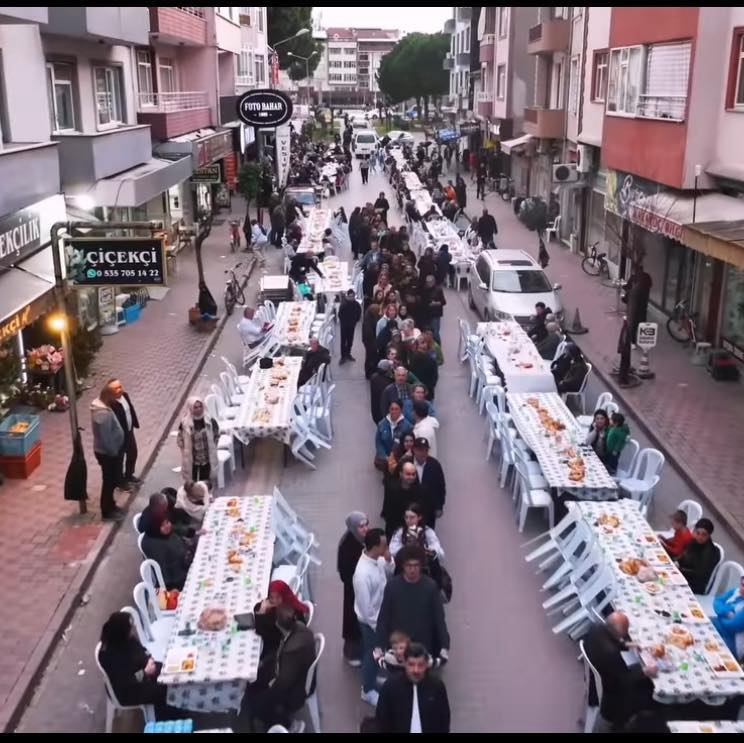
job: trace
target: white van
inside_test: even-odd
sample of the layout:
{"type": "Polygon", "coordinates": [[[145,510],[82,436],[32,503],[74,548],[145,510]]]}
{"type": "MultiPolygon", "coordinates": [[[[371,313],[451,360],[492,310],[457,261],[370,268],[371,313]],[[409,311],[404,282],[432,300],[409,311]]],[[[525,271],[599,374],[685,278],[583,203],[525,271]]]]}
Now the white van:
{"type": "Polygon", "coordinates": [[[376,153],[378,145],[378,137],[376,131],[369,129],[355,130],[352,140],[352,151],[356,157],[361,159],[365,156],[371,156],[376,153]]]}

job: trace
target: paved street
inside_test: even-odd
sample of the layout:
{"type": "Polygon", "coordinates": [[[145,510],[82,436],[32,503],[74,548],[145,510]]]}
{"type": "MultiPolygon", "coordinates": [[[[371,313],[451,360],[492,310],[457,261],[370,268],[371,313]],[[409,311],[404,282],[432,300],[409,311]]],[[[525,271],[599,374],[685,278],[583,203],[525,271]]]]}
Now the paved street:
{"type": "MultiPolygon", "coordinates": [[[[520,544],[545,527],[539,516],[529,520],[524,536],[517,533],[511,497],[497,487],[497,465],[485,462],[484,422],[467,396],[466,369],[455,362],[459,316],[475,319],[467,307],[466,293],[448,290],[443,335],[445,361],[437,391],[437,407],[442,425],[439,441],[440,456],[449,485],[446,511],[437,528],[454,582],[454,598],[445,610],[452,639],[451,661],[443,675],[450,695],[454,732],[576,732],[582,706],[583,677],[573,642],[553,636],[540,604],[539,580],[521,558],[520,544]]],[[[312,596],[317,608],[314,628],[327,636],[326,652],[320,664],[319,689],[324,732],[355,732],[361,717],[373,711],[359,700],[359,674],[341,660],[341,585],[335,570],[336,546],[344,530],[344,517],[350,510],[363,509],[377,523],[382,494],[378,473],[372,468],[373,428],[369,415],[368,386],[363,376],[361,344],[357,338],[355,350],[359,362],[334,368],[336,389],[334,449],[319,454],[315,473],[293,460],[283,469],[280,446],[270,441],[252,444],[245,471],[239,470],[230,492],[269,492],[275,483],[314,528],[321,543],[322,566],[311,571],[312,596]]],[[[76,613],[18,730],[22,732],[97,732],[103,729],[105,706],[103,687],[91,655],[102,624],[111,612],[132,602],[131,589],[137,581],[140,558],[130,523],[125,522],[91,584],[89,601],[76,613]]],[[[173,438],[167,435],[131,514],[143,506],[147,494],[179,480],[171,469],[180,462],[173,438]]],[[[193,389],[200,393],[220,371],[223,353],[238,364],[240,355],[234,321],[228,322],[193,389]]],[[[663,526],[665,513],[692,492],[669,464],[658,492],[653,522],[663,526]]],[[[374,173],[364,189],[355,170],[350,190],[331,202],[349,208],[374,198],[388,184],[374,173]]],[[[498,213],[501,246],[526,247],[534,238],[518,225],[509,226],[507,215],[498,213]]],[[[553,246],[549,278],[564,282],[566,300],[572,310],[569,276],[559,278],[561,251],[553,246]]],[[[597,335],[591,308],[583,321],[593,328],[586,341],[597,335]]],[[[604,386],[594,379],[587,398],[592,401],[604,386]]],[[[647,443],[631,414],[629,424],[643,446],[647,443]]],[[[741,559],[741,554],[724,538],[728,558],[741,559]]],[[[135,716],[122,722],[127,729],[138,730],[141,723],[135,716]]],[[[271,251],[270,270],[278,271],[280,253],[271,251]]]]}

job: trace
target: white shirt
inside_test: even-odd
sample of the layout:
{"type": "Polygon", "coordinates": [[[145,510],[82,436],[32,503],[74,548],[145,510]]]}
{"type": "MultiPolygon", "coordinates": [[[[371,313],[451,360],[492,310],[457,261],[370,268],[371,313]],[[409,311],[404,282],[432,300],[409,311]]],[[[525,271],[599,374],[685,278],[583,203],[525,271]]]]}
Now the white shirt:
{"type": "Polygon", "coordinates": [[[409,733],[422,733],[421,721],[419,709],[417,689],[417,684],[413,684],[413,695],[412,712],[410,729],[409,733]]]}
{"type": "Polygon", "coordinates": [[[363,552],[358,561],[353,577],[353,584],[355,596],[354,609],[359,621],[376,630],[377,619],[381,606],[385,587],[388,579],[394,573],[394,564],[392,560],[388,562],[382,557],[375,560],[363,552]]]}
{"type": "Polygon", "coordinates": [[[127,431],[132,431],[132,418],[131,407],[128,402],[125,396],[123,394],[118,400],[122,407],[124,411],[127,425],[127,431]]]}
{"type": "Polygon", "coordinates": [[[261,227],[257,224],[252,226],[251,235],[253,243],[258,244],[266,243],[268,240],[267,235],[262,231],[261,227]]]}
{"type": "Polygon", "coordinates": [[[250,319],[243,317],[238,325],[238,330],[242,341],[244,345],[252,345],[259,341],[263,336],[263,324],[254,318],[250,319]]]}

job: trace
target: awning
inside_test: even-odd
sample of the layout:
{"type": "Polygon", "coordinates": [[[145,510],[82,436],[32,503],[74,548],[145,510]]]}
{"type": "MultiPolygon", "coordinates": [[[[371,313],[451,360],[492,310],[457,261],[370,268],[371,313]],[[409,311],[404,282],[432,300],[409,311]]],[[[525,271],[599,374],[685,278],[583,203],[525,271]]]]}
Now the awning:
{"type": "Polygon", "coordinates": [[[193,168],[197,169],[216,162],[233,151],[232,129],[217,130],[213,128],[205,128],[169,140],[155,146],[155,154],[176,153],[183,155],[191,155],[193,159],[193,168]]]}
{"type": "Polygon", "coordinates": [[[744,270],[744,219],[735,221],[722,221],[698,223],[691,225],[686,225],[683,229],[683,242],[690,247],[704,254],[718,259],[744,270]]]}
{"type": "Polygon", "coordinates": [[[534,137],[528,133],[519,137],[501,142],[501,148],[504,153],[511,154],[513,149],[523,147],[534,137]]]}
{"type": "Polygon", "coordinates": [[[728,180],[740,182],[744,182],[744,167],[734,162],[714,161],[706,167],[706,173],[721,178],[728,180]]]}
{"type": "MultiPolygon", "coordinates": [[[[54,283],[20,268],[11,268],[0,275],[0,343],[7,341],[20,330],[50,309],[53,304],[53,295],[51,291],[54,287],[54,283]]],[[[48,253],[48,258],[51,262],[51,249],[49,248],[41,253],[48,253]]]]}
{"type": "MultiPolygon", "coordinates": [[[[146,203],[171,187],[189,179],[193,171],[191,158],[186,156],[175,161],[153,158],[143,164],[114,176],[97,181],[94,187],[86,192],[97,205],[113,207],[136,207],[146,203]]],[[[74,192],[66,196],[75,196],[74,192]]]]}

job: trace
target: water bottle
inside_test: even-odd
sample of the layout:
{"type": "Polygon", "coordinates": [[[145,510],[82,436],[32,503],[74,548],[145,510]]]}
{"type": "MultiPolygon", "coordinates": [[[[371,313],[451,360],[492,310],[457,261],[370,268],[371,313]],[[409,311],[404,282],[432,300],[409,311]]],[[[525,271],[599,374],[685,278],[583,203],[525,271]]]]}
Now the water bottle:
{"type": "Polygon", "coordinates": [[[174,733],[175,731],[175,722],[173,721],[168,721],[163,724],[165,725],[164,726],[162,732],[165,733],[174,733]]]}
{"type": "Polygon", "coordinates": [[[184,726],[183,732],[186,733],[193,733],[193,719],[183,720],[183,728],[184,726]]]}
{"type": "Polygon", "coordinates": [[[183,727],[183,720],[177,720],[175,723],[173,732],[176,733],[182,733],[184,732],[183,727]]]}
{"type": "Polygon", "coordinates": [[[144,733],[154,733],[155,731],[155,723],[153,722],[148,722],[145,726],[144,733]]]}

